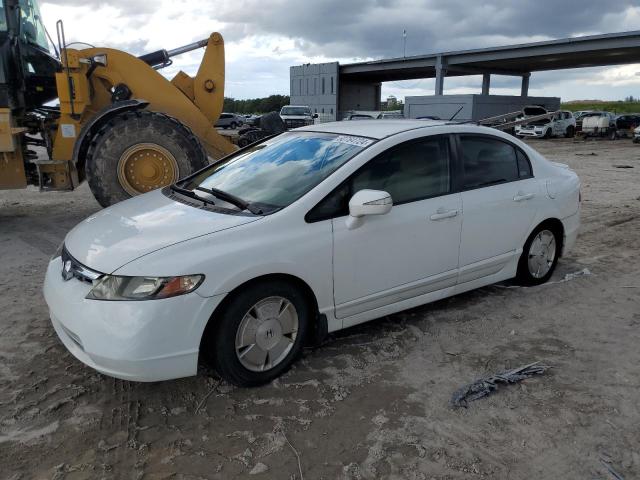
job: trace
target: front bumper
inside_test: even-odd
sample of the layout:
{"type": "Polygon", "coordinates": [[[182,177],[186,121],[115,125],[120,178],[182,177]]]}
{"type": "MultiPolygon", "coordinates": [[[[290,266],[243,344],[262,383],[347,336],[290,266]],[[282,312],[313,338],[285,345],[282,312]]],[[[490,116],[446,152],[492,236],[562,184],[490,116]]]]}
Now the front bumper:
{"type": "Polygon", "coordinates": [[[544,136],[544,132],[537,132],[533,130],[520,130],[516,131],[516,136],[529,137],[542,137],[544,136]]]}
{"type": "Polygon", "coordinates": [[[53,326],[61,341],[74,356],[87,365],[107,375],[126,380],[141,381],[158,381],[189,376],[197,374],[198,355],[201,336],[212,313],[224,295],[208,298],[202,297],[195,292],[186,295],[160,300],[134,301],[105,301],[89,300],[85,298],[92,286],[75,278],[66,281],[61,277],[62,262],[59,256],[49,263],[44,284],[44,294],[53,326]]]}

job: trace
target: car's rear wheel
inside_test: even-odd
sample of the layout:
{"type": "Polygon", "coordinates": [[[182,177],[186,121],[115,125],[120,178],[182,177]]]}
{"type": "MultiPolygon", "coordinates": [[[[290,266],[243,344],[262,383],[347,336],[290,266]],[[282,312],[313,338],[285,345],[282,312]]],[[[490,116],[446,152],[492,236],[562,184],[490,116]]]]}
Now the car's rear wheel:
{"type": "Polygon", "coordinates": [[[565,136],[567,138],[573,138],[575,135],[575,128],[571,125],[566,129],[565,136]]]}
{"type": "Polygon", "coordinates": [[[267,383],[288,370],[301,351],[311,318],[311,310],[303,294],[295,286],[280,280],[253,284],[233,295],[218,318],[212,319],[215,323],[203,346],[206,355],[220,376],[229,382],[238,386],[255,386],[267,383]]]}
{"type": "Polygon", "coordinates": [[[237,128],[237,124],[236,122],[232,122],[230,125],[231,130],[232,129],[236,129],[237,128]]]}
{"type": "Polygon", "coordinates": [[[551,276],[556,267],[560,252],[561,244],[560,234],[557,229],[550,225],[543,224],[534,230],[525,243],[518,265],[517,278],[520,283],[527,285],[539,285],[545,283],[551,276]]]}
{"type": "Polygon", "coordinates": [[[610,128],[609,131],[608,136],[609,140],[616,140],[618,136],[615,128],[610,128]]]}

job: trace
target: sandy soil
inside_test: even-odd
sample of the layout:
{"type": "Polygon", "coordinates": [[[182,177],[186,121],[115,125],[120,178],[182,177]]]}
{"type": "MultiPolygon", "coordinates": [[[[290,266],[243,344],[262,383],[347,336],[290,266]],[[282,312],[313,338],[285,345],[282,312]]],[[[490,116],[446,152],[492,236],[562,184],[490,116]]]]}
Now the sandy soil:
{"type": "Polygon", "coordinates": [[[532,143],[552,159],[570,164],[583,180],[583,228],[575,251],[561,262],[553,281],[586,268],[592,273],[564,282],[527,289],[493,286],[385,318],[331,336],[323,347],[306,351],[302,360],[284,377],[264,388],[237,389],[221,382],[205,370],[195,378],[152,384],[137,384],[103,377],[75,360],[59,342],[49,322],[41,292],[45,263],[69,227],[99,208],[85,185],[71,193],[39,193],[35,190],[0,192],[0,479],[177,479],[300,478],[298,459],[305,479],[612,479],[601,459],[626,479],[640,478],[640,190],[640,147],[627,141],[576,142],[562,139],[532,143]],[[480,376],[539,360],[554,367],[548,373],[502,389],[491,396],[474,402],[466,409],[453,409],[447,404],[453,391],[480,376]]]}

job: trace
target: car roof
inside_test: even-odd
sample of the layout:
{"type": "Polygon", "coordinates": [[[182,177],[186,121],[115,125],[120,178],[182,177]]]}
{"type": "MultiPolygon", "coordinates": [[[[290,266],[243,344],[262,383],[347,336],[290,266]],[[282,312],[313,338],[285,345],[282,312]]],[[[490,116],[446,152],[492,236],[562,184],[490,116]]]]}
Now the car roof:
{"type": "Polygon", "coordinates": [[[307,131],[333,133],[366,137],[380,139],[403,132],[419,128],[444,125],[450,122],[445,121],[427,120],[396,119],[384,120],[385,119],[362,122],[346,121],[342,121],[310,125],[308,126],[295,129],[297,131],[307,131]]]}

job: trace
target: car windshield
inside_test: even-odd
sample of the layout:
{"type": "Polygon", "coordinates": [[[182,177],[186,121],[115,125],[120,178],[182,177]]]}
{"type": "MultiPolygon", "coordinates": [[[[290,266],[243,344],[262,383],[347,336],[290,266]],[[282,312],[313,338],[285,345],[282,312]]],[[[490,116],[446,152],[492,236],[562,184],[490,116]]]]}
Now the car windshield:
{"type": "Polygon", "coordinates": [[[311,113],[310,109],[305,107],[283,107],[281,110],[281,115],[297,115],[301,116],[306,115],[310,115],[311,113]]]}
{"type": "Polygon", "coordinates": [[[268,214],[288,206],[317,185],[373,141],[363,137],[311,132],[287,132],[239,153],[212,166],[194,177],[181,187],[192,190],[197,188],[219,190],[232,195],[252,206],[251,210],[268,214]]]}

